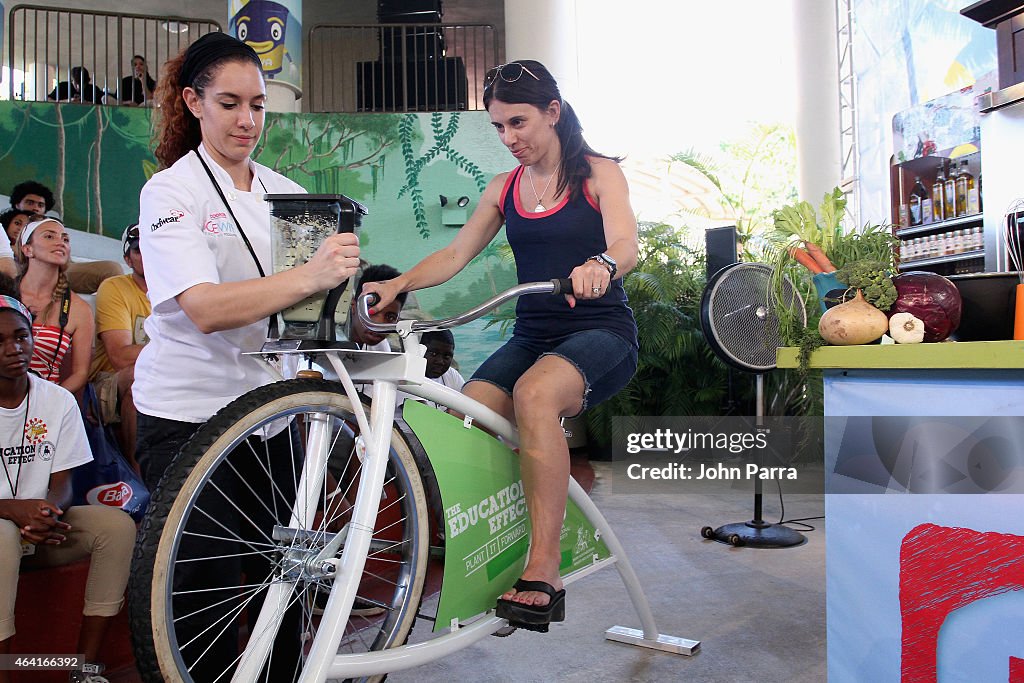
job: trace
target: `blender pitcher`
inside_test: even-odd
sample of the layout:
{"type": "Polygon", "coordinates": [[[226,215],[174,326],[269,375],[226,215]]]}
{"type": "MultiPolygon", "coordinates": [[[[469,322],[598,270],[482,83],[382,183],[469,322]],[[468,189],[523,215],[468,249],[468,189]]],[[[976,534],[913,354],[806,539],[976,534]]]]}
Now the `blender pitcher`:
{"type": "MultiPolygon", "coordinates": [[[[341,194],[267,194],[263,198],[270,203],[272,266],[274,274],[307,263],[329,235],[344,232],[356,232],[367,210],[363,205],[341,194]]],[[[347,280],[329,291],[315,294],[282,311],[276,317],[281,339],[336,341],[336,312],[339,308],[339,301],[349,285],[347,280]]],[[[342,311],[342,315],[347,315],[347,302],[342,311]]]]}

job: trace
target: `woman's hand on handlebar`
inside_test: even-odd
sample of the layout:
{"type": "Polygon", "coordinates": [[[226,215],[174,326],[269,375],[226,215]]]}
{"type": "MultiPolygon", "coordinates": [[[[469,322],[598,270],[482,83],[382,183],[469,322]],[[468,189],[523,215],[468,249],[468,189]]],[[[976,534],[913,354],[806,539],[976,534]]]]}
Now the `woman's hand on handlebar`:
{"type": "Polygon", "coordinates": [[[359,267],[359,251],[358,236],[352,233],[342,233],[329,236],[321,245],[311,259],[303,266],[312,280],[316,291],[326,291],[336,286],[345,280],[355,275],[359,267]]]}
{"type": "Polygon", "coordinates": [[[605,295],[610,285],[610,272],[605,266],[594,260],[589,260],[573,269],[569,277],[573,284],[573,294],[566,294],[566,299],[571,307],[575,306],[576,299],[596,299],[605,295]]]}
{"type": "Polygon", "coordinates": [[[377,295],[378,300],[371,303],[369,312],[372,316],[376,311],[386,307],[402,292],[401,285],[396,277],[396,279],[374,282],[363,282],[360,296],[372,293],[377,295]]]}

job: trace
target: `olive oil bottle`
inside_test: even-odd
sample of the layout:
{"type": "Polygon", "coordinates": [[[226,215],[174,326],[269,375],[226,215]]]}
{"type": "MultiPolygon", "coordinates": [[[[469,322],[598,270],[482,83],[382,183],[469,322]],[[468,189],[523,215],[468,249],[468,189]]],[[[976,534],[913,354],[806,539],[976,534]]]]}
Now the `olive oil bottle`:
{"type": "Polygon", "coordinates": [[[969,171],[968,161],[965,159],[960,162],[960,169],[955,181],[956,189],[956,216],[965,216],[971,213],[969,206],[969,199],[970,193],[975,187],[974,177],[969,171]]]}
{"type": "Polygon", "coordinates": [[[956,188],[955,184],[956,176],[956,170],[953,164],[950,164],[949,173],[945,180],[943,195],[943,206],[944,218],[948,220],[953,218],[957,215],[955,206],[956,188]]]}
{"type": "Polygon", "coordinates": [[[945,175],[941,167],[932,186],[932,212],[933,210],[932,222],[939,222],[945,219],[944,210],[944,195],[945,175]]]}

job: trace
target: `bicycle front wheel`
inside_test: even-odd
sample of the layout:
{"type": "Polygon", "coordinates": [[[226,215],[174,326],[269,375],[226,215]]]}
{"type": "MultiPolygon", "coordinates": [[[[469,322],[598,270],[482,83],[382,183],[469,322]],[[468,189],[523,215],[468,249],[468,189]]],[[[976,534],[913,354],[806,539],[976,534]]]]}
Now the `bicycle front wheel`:
{"type": "MultiPolygon", "coordinates": [[[[306,667],[326,664],[306,660],[334,579],[332,560],[340,558],[345,544],[325,563],[316,557],[337,534],[345,535],[363,464],[357,445],[358,428],[349,402],[335,382],[299,378],[259,388],[234,401],[207,422],[181,450],[154,493],[140,534],[129,592],[133,635],[139,668],[146,681],[230,681],[250,641],[265,643],[259,679],[275,683],[297,680],[306,667]]],[[[425,578],[429,542],[426,497],[411,449],[400,433],[393,427],[387,471],[371,545],[338,653],[356,653],[403,645],[415,620],[425,578]]]]}

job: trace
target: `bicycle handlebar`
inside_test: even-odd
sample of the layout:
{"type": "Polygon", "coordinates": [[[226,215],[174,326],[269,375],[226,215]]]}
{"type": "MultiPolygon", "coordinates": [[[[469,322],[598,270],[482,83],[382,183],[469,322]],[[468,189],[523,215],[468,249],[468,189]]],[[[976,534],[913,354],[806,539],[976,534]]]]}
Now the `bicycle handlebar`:
{"type": "MultiPolygon", "coordinates": [[[[474,321],[505,302],[525,294],[542,294],[546,293],[554,295],[572,293],[573,287],[570,279],[564,278],[541,282],[524,283],[504,291],[470,310],[458,315],[440,320],[413,321],[411,331],[416,332],[429,330],[448,329],[474,321]]],[[[393,333],[397,331],[398,323],[376,323],[369,317],[369,307],[379,300],[375,293],[369,293],[358,297],[356,309],[359,319],[368,330],[379,333],[393,333]]]]}

